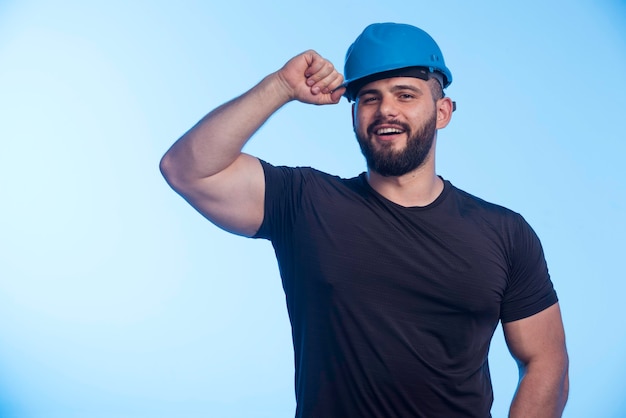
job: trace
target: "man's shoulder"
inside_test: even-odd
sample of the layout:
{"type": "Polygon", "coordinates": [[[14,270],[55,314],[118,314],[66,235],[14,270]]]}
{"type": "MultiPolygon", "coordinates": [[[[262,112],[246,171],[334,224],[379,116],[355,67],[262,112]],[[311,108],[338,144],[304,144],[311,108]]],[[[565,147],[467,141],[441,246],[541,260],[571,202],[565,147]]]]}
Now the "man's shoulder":
{"type": "Polygon", "coordinates": [[[477,196],[453,185],[448,181],[447,181],[450,185],[451,194],[454,196],[455,201],[463,211],[481,212],[486,215],[510,219],[521,219],[522,217],[519,213],[505,206],[477,196]]]}
{"type": "Polygon", "coordinates": [[[331,174],[322,170],[313,167],[307,166],[274,165],[263,160],[260,160],[267,177],[271,175],[277,176],[290,177],[297,181],[307,183],[338,183],[346,185],[360,183],[363,174],[352,177],[343,177],[335,174],[331,174]]]}

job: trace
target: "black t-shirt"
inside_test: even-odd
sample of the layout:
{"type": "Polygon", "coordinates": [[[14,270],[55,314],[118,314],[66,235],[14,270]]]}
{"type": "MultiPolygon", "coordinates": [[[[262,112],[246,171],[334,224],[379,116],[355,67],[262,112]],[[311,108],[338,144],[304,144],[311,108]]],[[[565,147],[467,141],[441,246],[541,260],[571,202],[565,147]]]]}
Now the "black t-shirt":
{"type": "Polygon", "coordinates": [[[433,203],[425,207],[402,207],[382,197],[369,186],[364,175],[350,179],[335,177],[310,168],[275,167],[262,161],[266,179],[265,218],[256,237],[270,239],[276,252],[291,323],[295,355],[297,418],[489,417],[493,396],[487,359],[490,342],[498,321],[508,322],[531,316],[556,303],[557,297],[550,280],[541,245],[535,233],[519,214],[477,198],[444,181],[444,190],[433,203]]]}

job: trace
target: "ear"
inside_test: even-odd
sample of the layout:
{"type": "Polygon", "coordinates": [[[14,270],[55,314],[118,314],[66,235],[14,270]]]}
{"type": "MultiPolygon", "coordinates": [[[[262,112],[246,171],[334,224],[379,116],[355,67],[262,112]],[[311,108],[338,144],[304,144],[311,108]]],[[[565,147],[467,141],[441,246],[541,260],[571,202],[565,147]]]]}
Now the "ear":
{"type": "Polygon", "coordinates": [[[436,101],[437,113],[437,123],[436,128],[439,129],[445,128],[447,126],[451,119],[454,108],[453,101],[449,97],[445,97],[440,99],[436,101]]]}
{"type": "Polygon", "coordinates": [[[352,103],[352,113],[351,111],[352,118],[352,122],[353,128],[355,127],[356,113],[356,103],[352,103]]]}

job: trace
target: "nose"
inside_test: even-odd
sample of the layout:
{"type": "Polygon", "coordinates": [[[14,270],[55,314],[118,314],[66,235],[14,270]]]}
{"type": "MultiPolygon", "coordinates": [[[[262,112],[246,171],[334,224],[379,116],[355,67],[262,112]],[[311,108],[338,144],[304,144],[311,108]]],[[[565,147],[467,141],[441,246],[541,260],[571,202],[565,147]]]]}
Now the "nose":
{"type": "Polygon", "coordinates": [[[398,110],[394,98],[390,95],[382,95],[379,101],[379,105],[377,111],[380,116],[386,117],[397,116],[398,110]]]}

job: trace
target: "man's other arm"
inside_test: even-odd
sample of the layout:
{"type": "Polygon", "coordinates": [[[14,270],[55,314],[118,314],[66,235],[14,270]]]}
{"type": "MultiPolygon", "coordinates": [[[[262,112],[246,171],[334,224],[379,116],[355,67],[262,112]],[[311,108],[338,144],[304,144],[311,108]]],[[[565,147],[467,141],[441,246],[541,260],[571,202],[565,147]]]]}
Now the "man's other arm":
{"type": "Polygon", "coordinates": [[[565,337],[559,304],[557,303],[547,309],[527,318],[503,324],[504,334],[509,350],[518,363],[520,370],[520,382],[510,408],[510,418],[526,417],[541,418],[552,418],[561,417],[567,400],[569,387],[568,370],[569,361],[565,343],[565,337]]]}

